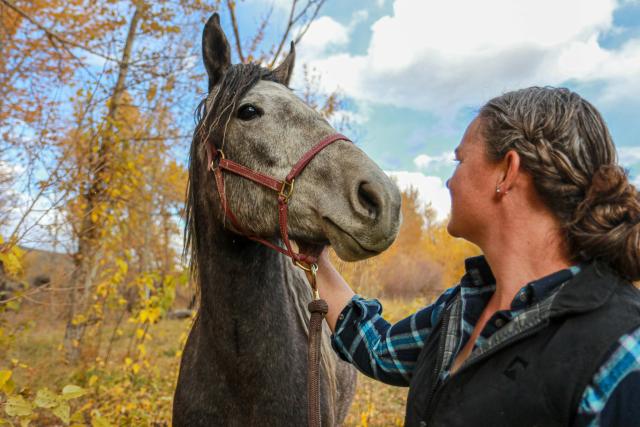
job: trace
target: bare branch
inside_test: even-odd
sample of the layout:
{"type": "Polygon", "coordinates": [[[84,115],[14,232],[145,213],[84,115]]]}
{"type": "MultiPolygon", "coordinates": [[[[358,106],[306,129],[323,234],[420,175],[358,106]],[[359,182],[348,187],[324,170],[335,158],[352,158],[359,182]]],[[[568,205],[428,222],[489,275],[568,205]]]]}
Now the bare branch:
{"type": "Polygon", "coordinates": [[[141,137],[125,138],[125,140],[130,141],[155,141],[178,140],[188,140],[192,138],[194,136],[190,135],[178,135],[174,136],[163,136],[165,137],[157,136],[141,137]]]}
{"type": "Polygon", "coordinates": [[[325,2],[325,0],[320,0],[317,4],[317,6],[313,13],[313,14],[306,24],[305,26],[295,38],[294,42],[295,44],[299,43],[302,38],[318,15],[320,9],[325,2]]]}
{"type": "Polygon", "coordinates": [[[294,16],[297,3],[297,0],[292,0],[292,3],[287,25],[273,58],[270,64],[270,68],[273,68],[277,60],[277,59],[280,54],[289,34],[289,33],[295,22],[294,16]]]}
{"type": "Polygon", "coordinates": [[[241,63],[245,63],[245,59],[242,51],[240,35],[239,34],[238,24],[236,19],[235,8],[235,1],[231,0],[227,0],[227,4],[231,19],[233,28],[234,36],[236,43],[236,47],[239,59],[241,63]]]}
{"type": "Polygon", "coordinates": [[[263,39],[265,34],[266,28],[271,18],[273,10],[273,5],[268,12],[262,20],[251,43],[249,50],[248,49],[247,59],[250,60],[253,58],[254,54],[258,47],[258,46],[263,39]]]}
{"type": "Polygon", "coordinates": [[[316,0],[309,0],[305,5],[303,9],[292,19],[292,23],[295,23],[301,19],[306,13],[311,6],[311,5],[315,3],[316,0]]]}
{"type": "MultiPolygon", "coordinates": [[[[39,224],[40,219],[45,216],[43,215],[20,234],[20,229],[34,210],[36,205],[45,194],[48,189],[55,184],[55,179],[62,168],[63,162],[59,160],[54,168],[50,170],[49,175],[45,182],[41,185],[39,191],[32,200],[30,205],[21,216],[10,235],[9,241],[14,242],[20,242],[32,228],[39,224]]],[[[101,73],[97,80],[96,85],[91,92],[86,106],[83,110],[76,128],[74,132],[74,138],[77,136],[85,119],[89,113],[91,102],[94,98],[101,84],[100,81],[105,72],[104,67],[101,73]]],[[[64,195],[61,199],[55,202],[52,208],[63,200],[64,195]]],[[[41,128],[46,129],[47,125],[41,126],[41,128]]]]}

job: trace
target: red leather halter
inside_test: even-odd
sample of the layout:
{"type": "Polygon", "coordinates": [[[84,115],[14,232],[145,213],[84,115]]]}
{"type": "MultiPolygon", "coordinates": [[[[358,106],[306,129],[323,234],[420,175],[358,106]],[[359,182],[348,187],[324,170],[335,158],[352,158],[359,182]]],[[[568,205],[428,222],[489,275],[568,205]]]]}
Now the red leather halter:
{"type": "Polygon", "coordinates": [[[292,168],[283,181],[251,169],[225,158],[223,151],[215,148],[208,142],[207,147],[207,159],[208,169],[214,172],[215,180],[223,210],[238,232],[250,239],[261,243],[292,258],[294,263],[305,270],[309,270],[316,261],[316,257],[300,253],[296,253],[292,250],[288,235],[288,202],[293,193],[295,179],[313,158],[317,154],[329,145],[339,140],[351,141],[342,134],[334,134],[324,138],[306,153],[292,168]],[[222,170],[227,171],[260,184],[277,192],[279,225],[281,235],[285,248],[276,245],[262,238],[247,233],[240,224],[228,205],[224,185],[222,170]]]}

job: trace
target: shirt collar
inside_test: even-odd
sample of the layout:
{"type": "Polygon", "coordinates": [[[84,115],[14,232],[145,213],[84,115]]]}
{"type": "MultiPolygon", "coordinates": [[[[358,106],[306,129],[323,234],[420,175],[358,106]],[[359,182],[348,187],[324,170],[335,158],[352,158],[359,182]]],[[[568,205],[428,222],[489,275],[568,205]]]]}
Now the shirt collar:
{"type": "Polygon", "coordinates": [[[476,256],[465,259],[465,267],[466,273],[461,280],[461,286],[483,287],[495,285],[495,279],[484,255],[476,256]]]}
{"type": "MultiPolygon", "coordinates": [[[[558,289],[558,287],[572,278],[581,271],[581,266],[573,266],[535,280],[524,285],[516,295],[512,303],[512,309],[517,309],[541,301],[558,289]]],[[[466,273],[461,280],[461,286],[464,288],[484,288],[495,287],[495,278],[488,263],[483,255],[465,259],[465,267],[466,273]]]]}

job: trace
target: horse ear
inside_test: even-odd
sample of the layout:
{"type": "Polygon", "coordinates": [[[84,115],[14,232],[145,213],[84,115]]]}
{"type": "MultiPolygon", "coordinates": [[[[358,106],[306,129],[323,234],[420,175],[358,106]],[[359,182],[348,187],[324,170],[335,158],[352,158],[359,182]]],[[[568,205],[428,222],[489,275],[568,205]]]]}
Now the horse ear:
{"type": "Polygon", "coordinates": [[[220,25],[220,19],[218,13],[214,13],[209,19],[205,25],[202,38],[202,45],[203,61],[209,77],[208,91],[210,92],[213,88],[221,79],[227,68],[231,65],[230,54],[230,47],[226,37],[220,25]]]}
{"type": "Polygon", "coordinates": [[[289,53],[283,62],[279,66],[275,68],[272,72],[275,77],[277,81],[285,85],[285,86],[289,86],[290,79],[293,71],[295,59],[295,46],[293,42],[291,42],[290,49],[289,53]]]}

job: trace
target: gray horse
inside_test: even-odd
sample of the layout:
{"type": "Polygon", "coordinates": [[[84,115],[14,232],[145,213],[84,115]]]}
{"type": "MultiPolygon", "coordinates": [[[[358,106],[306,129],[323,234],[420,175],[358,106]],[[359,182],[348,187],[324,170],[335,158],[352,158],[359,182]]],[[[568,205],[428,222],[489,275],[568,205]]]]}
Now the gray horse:
{"type": "MultiPolygon", "coordinates": [[[[186,250],[190,251],[192,270],[199,286],[200,306],[183,353],[173,409],[173,423],[177,426],[299,426],[307,423],[307,341],[309,318],[306,306],[313,296],[304,275],[286,256],[235,233],[224,215],[212,174],[207,168],[206,142],[224,150],[227,158],[272,176],[282,178],[302,155],[324,137],[336,132],[325,119],[293,94],[288,85],[294,61],[293,45],[290,53],[280,66],[271,71],[254,64],[230,64],[230,49],[216,14],[206,23],[203,34],[203,58],[209,77],[209,93],[198,109],[198,122],[191,147],[187,199],[186,250]]],[[[330,243],[343,260],[356,260],[378,254],[391,244],[397,233],[400,220],[400,195],[394,184],[358,147],[348,141],[338,141],[318,154],[297,179],[289,207],[289,235],[304,248],[312,251],[330,243]]],[[[229,205],[246,232],[279,242],[276,193],[233,174],[225,174],[225,188],[229,205]]],[[[328,328],[324,325],[321,370],[322,421],[325,426],[343,423],[355,391],[355,372],[351,366],[338,359],[330,346],[328,328]]]]}

